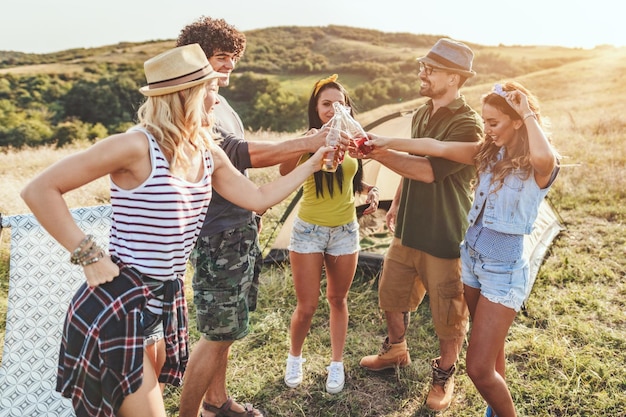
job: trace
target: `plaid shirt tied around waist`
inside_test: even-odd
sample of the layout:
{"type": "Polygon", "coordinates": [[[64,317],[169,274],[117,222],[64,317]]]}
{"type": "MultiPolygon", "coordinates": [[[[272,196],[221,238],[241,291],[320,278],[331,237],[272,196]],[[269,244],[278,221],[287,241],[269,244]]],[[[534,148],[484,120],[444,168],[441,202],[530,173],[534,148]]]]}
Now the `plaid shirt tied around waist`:
{"type": "MultiPolygon", "coordinates": [[[[64,325],[59,357],[56,390],[72,401],[77,417],[89,416],[94,417],[114,416],[126,396],[138,390],[141,385],[143,376],[144,330],[141,323],[142,313],[148,300],[153,296],[144,281],[149,279],[130,267],[114,259],[120,267],[120,275],[110,282],[91,288],[85,283],[78,290],[71,301],[64,325]]],[[[187,308],[182,278],[164,282],[163,314],[166,361],[159,375],[159,382],[180,386],[188,357],[187,308]]]]}

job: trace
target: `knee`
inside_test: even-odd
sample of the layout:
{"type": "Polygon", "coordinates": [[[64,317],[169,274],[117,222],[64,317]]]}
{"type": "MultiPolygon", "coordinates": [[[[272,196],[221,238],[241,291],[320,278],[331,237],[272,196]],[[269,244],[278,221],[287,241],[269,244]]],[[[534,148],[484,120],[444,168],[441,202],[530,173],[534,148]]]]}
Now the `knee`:
{"type": "Polygon", "coordinates": [[[474,384],[478,386],[483,381],[489,376],[489,374],[494,372],[494,369],[490,369],[486,364],[486,361],[478,360],[472,360],[468,357],[466,360],[466,371],[468,375],[474,384]]]}
{"type": "Polygon", "coordinates": [[[331,308],[336,309],[343,309],[347,307],[347,296],[335,296],[327,295],[327,300],[331,308]]]}
{"type": "Polygon", "coordinates": [[[203,337],[200,340],[195,350],[201,351],[202,349],[207,355],[212,356],[214,355],[219,356],[224,356],[229,354],[231,345],[235,342],[231,340],[225,341],[216,341],[207,339],[203,337]]]}
{"type": "Polygon", "coordinates": [[[317,303],[311,304],[298,303],[294,315],[301,320],[310,320],[316,312],[317,307],[317,303]]]}

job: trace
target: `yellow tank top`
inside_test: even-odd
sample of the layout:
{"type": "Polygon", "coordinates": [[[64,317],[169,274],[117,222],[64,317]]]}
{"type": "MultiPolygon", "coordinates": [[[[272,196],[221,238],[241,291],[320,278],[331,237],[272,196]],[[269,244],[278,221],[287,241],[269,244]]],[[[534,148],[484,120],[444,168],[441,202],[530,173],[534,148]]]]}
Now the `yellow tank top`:
{"type": "MultiPolygon", "coordinates": [[[[330,227],[340,226],[351,222],[356,219],[356,210],[354,204],[355,197],[352,183],[358,167],[358,161],[346,154],[342,164],[343,176],[343,190],[340,191],[338,182],[333,176],[334,186],[334,192],[332,198],[325,179],[324,181],[323,195],[316,196],[315,183],[313,174],[303,183],[303,197],[299,208],[298,217],[304,221],[313,224],[330,227]]],[[[299,163],[306,161],[309,158],[308,154],[302,156],[299,163]]]]}

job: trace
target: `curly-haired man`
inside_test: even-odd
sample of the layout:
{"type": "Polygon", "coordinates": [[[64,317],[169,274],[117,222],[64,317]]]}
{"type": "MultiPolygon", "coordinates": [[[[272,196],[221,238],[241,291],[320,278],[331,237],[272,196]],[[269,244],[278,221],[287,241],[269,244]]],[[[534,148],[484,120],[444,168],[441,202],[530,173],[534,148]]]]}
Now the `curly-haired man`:
{"type": "MultiPolygon", "coordinates": [[[[223,416],[261,416],[261,412],[249,404],[241,405],[228,396],[226,388],[226,374],[228,357],[232,343],[246,336],[249,331],[249,312],[255,309],[258,290],[258,279],[261,268],[261,252],[258,241],[258,233],[260,226],[260,216],[232,204],[220,196],[214,191],[205,222],[191,257],[194,268],[193,285],[198,330],[204,335],[193,348],[187,367],[179,412],[180,417],[197,417],[202,402],[202,417],[223,416]]],[[[220,144],[235,166],[246,176],[247,168],[272,166],[306,152],[313,152],[325,144],[325,134],[320,134],[281,141],[244,141],[244,129],[242,121],[223,96],[218,95],[219,102],[213,110],[216,125],[222,137],[220,144]]],[[[177,46],[195,43],[200,44],[214,70],[229,75],[243,54],[246,46],[245,35],[221,19],[202,17],[182,29],[177,40],[177,46]]],[[[229,77],[218,80],[221,87],[229,86],[229,77]]]]}

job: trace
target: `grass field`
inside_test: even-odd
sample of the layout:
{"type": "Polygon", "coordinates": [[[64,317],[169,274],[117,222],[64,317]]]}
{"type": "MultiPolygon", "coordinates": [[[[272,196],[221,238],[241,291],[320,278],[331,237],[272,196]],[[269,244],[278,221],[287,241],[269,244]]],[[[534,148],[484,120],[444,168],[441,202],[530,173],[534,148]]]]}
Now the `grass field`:
{"type": "MultiPolygon", "coordinates": [[[[537,94],[543,105],[542,112],[551,119],[554,144],[564,157],[564,167],[549,196],[566,227],[553,245],[541,269],[526,310],[519,314],[511,329],[507,345],[507,377],[520,416],[626,416],[626,176],[626,116],[623,110],[626,94],[626,49],[595,51],[588,60],[581,60],[516,78],[537,94]]],[[[324,391],[325,371],[329,358],[328,309],[323,297],[304,350],[306,375],[302,387],[292,390],[285,387],[282,378],[288,347],[288,325],[295,303],[290,271],[287,267],[264,269],[258,310],[253,313],[251,335],[234,345],[228,372],[228,389],[235,398],[262,406],[274,417],[384,416],[389,417],[431,416],[469,417],[482,415],[485,405],[465,373],[464,351],[459,362],[456,393],[452,406],[443,413],[432,413],[423,406],[430,379],[429,360],[437,355],[436,342],[427,305],[422,305],[414,315],[408,337],[414,365],[397,373],[371,374],[359,368],[358,361],[364,355],[376,352],[385,333],[384,319],[377,307],[376,277],[359,274],[351,290],[349,301],[351,317],[345,354],[348,382],[340,395],[329,395],[324,391]]],[[[3,186],[0,190],[0,212],[5,215],[26,212],[18,194],[20,189],[36,172],[74,149],[36,149],[0,152],[0,172],[3,186]]],[[[8,281],[8,231],[3,231],[0,249],[0,343],[3,337],[8,281]]],[[[100,204],[108,199],[107,182],[103,181],[67,197],[71,207],[100,204]]],[[[492,87],[485,85],[470,85],[462,92],[477,109],[481,94],[492,87]]],[[[173,416],[177,414],[180,389],[168,389],[166,395],[168,411],[173,416]]],[[[254,181],[263,182],[277,174],[274,168],[252,171],[254,181]]],[[[280,216],[280,207],[269,212],[265,228],[272,229],[272,218],[280,216]]],[[[250,134],[249,139],[274,140],[272,134],[250,134]]],[[[197,340],[198,334],[192,329],[192,339],[197,340]]],[[[192,323],[194,310],[190,304],[192,323]]]]}

